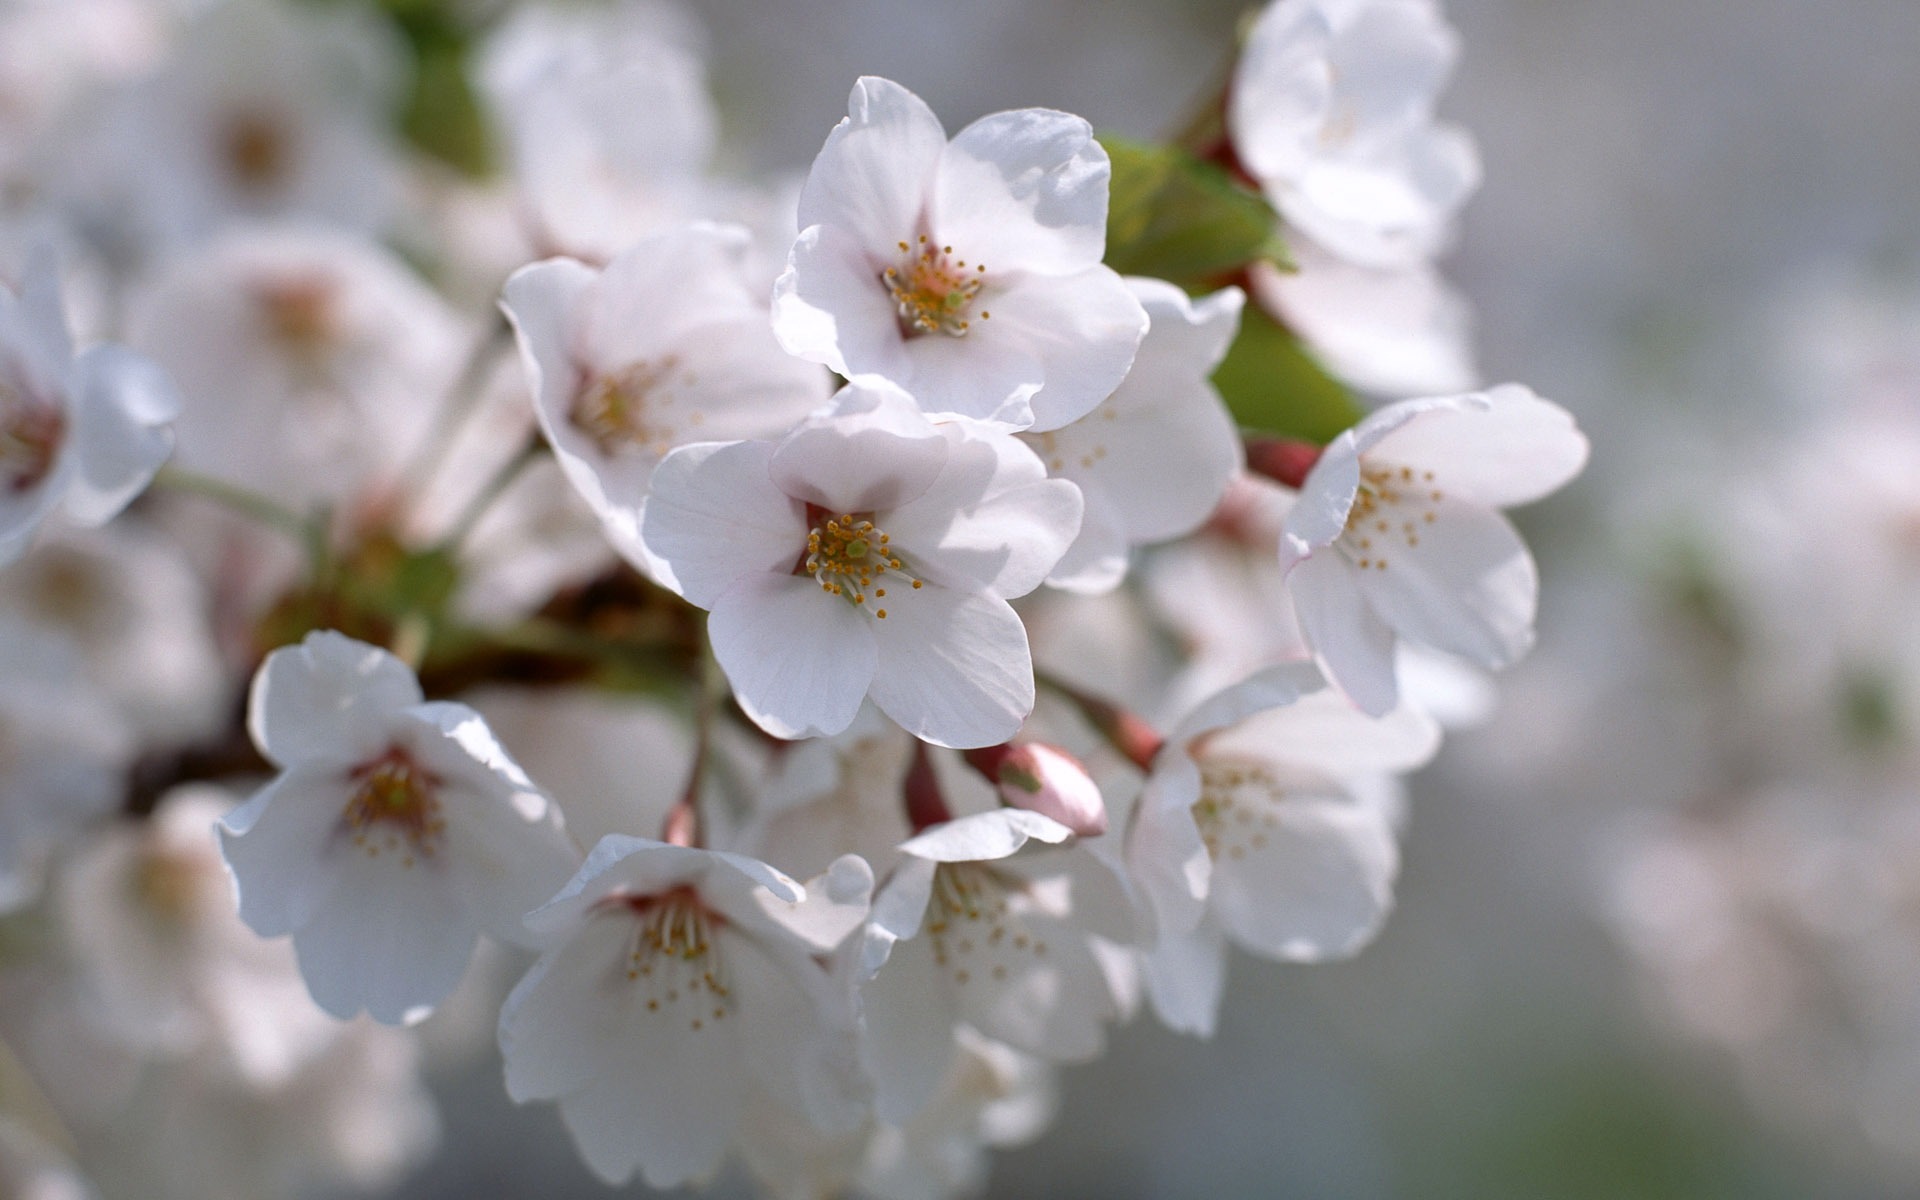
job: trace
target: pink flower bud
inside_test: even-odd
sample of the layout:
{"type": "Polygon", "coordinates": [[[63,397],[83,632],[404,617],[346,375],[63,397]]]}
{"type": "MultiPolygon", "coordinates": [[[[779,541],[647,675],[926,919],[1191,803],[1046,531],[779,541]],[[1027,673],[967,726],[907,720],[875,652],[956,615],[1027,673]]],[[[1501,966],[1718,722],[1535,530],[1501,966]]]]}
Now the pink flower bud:
{"type": "Polygon", "coordinates": [[[1002,799],[1009,806],[1026,809],[1054,819],[1080,836],[1096,836],[1107,831],[1108,817],[1099,789],[1084,767],[1073,755],[1048,744],[1027,742],[989,747],[966,752],[967,761],[997,785],[1002,799]]]}

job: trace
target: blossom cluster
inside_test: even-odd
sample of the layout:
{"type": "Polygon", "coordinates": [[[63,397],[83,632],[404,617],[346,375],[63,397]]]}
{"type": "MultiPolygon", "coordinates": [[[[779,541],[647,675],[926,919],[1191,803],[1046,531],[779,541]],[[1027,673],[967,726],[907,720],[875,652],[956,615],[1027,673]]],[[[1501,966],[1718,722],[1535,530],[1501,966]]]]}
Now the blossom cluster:
{"type": "Polygon", "coordinates": [[[72,0],[86,23],[18,8],[0,24],[63,55],[57,78],[7,77],[0,246],[0,895],[25,937],[0,939],[0,1030],[35,1083],[31,1111],[0,1110],[0,1178],[116,1196],[268,1196],[310,1180],[386,1184],[433,1139],[419,1062],[497,1044],[512,1099],[555,1104],[585,1164],[606,1182],[700,1183],[733,1161],[783,1195],[947,1196],[979,1185],[986,1148],[1036,1137],[1052,1116],[1055,1068],[1099,1056],[1111,1028],[1145,1010],[1176,1031],[1212,1033],[1232,946],[1269,961],[1317,962],[1357,953],[1392,907],[1404,785],[1533,642],[1537,572],[1505,510],[1552,493],[1583,468],[1587,444],[1566,412],[1518,383],[1476,388],[1461,307],[1433,266],[1478,175],[1471,140],[1433,118],[1456,39],[1431,0],[1276,0],[1250,28],[1229,86],[1175,146],[1097,138],[1081,116],[1027,107],[948,129],[907,85],[864,76],[802,179],[724,177],[698,24],[660,5],[523,6],[488,27],[459,25],[464,91],[502,161],[469,178],[443,125],[402,146],[390,114],[420,112],[428,61],[365,10],[229,0],[184,19],[159,0],[72,0]]]}

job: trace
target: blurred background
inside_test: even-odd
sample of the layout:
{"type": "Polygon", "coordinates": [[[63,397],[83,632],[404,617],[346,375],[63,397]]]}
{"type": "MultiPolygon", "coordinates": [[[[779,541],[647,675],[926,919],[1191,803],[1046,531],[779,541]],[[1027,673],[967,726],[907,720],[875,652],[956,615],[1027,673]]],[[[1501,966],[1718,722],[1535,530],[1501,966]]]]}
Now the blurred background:
{"type": "MultiPolygon", "coordinates": [[[[1379,939],[1353,962],[1291,969],[1235,956],[1218,1037],[1196,1044],[1140,1019],[1117,1031],[1103,1060],[1065,1071],[1057,1123],[1036,1143],[995,1156],[988,1195],[1065,1197],[1616,1198],[1890,1198],[1920,1194],[1920,627],[1920,3],[1894,0],[1447,0],[1464,52],[1440,111],[1478,140],[1486,178],[1442,267],[1470,301],[1482,376],[1523,381],[1573,412],[1594,443],[1591,467],[1567,492],[1519,515],[1545,579],[1537,651],[1500,681],[1498,708],[1414,780],[1397,910],[1379,939]]],[[[700,2],[725,161],[740,172],[805,171],[858,74],[888,75],[923,95],[951,129],[999,108],[1051,105],[1131,137],[1167,137],[1221,80],[1245,5],[1219,0],[813,0],[700,2]]],[[[443,1150],[390,1193],[407,1198],[612,1195],[580,1166],[551,1106],[513,1107],[490,1060],[435,1075],[443,1150]]],[[[731,1177],[714,1194],[749,1194],[731,1177]]]]}

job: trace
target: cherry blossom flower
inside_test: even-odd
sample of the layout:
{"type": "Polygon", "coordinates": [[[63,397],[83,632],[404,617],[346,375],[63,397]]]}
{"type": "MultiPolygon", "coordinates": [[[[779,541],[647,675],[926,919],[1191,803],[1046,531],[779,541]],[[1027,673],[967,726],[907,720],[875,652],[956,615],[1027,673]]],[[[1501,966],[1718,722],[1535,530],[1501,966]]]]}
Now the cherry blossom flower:
{"type": "Polygon", "coordinates": [[[423,703],[418,682],[404,664],[382,650],[327,631],[270,654],[253,681],[248,726],[259,749],[282,773],[222,822],[222,846],[238,885],[241,917],[263,937],[291,934],[308,987],[321,1007],[344,1019],[363,1009],[389,1024],[416,1021],[448,994],[463,972],[481,931],[515,943],[527,940],[519,918],[555,890],[579,859],[560,826],[559,814],[500,747],[477,713],[460,703],[423,703]]]}
{"type": "Polygon", "coordinates": [[[1368,713],[1381,716],[1396,705],[1400,690],[1394,668],[1394,645],[1402,639],[1455,655],[1487,668],[1507,667],[1532,645],[1538,579],[1531,555],[1500,509],[1540,498],[1570,480],[1585,464],[1588,443],[1564,410],[1511,383],[1485,392],[1410,400],[1384,408],[1333,441],[1311,469],[1283,531],[1279,555],[1303,634],[1330,679],[1368,713]]]}
{"type": "Polygon", "coordinates": [[[654,466],[669,450],[687,442],[776,437],[829,396],[828,377],[819,367],[784,354],[768,330],[765,305],[747,290],[742,263],[748,236],[744,228],[697,224],[662,231],[639,242],[598,272],[578,262],[559,258],[525,267],[508,280],[502,305],[515,324],[541,427],[572,483],[598,516],[615,547],[644,571],[660,574],[639,538],[640,516],[654,466]]]}
{"type": "Polygon", "coordinates": [[[814,164],[799,201],[800,236],[774,294],[774,331],[788,351],[844,374],[878,373],[909,392],[926,412],[987,419],[1015,428],[1055,429],[1087,413],[1120,384],[1146,331],[1147,318],[1115,272],[1103,265],[1110,162],[1085,121],[1065,113],[1031,108],[990,115],[967,126],[949,142],[939,121],[919,97],[890,80],[863,76],[851,92],[848,117],[833,130],[814,164]]]}
{"type": "Polygon", "coordinates": [[[1430,257],[1441,247],[1456,211],[1479,182],[1478,154],[1464,132],[1433,123],[1432,107],[1457,54],[1457,38],[1432,0],[1279,0],[1263,11],[1248,36],[1233,84],[1227,120],[1239,158],[1291,226],[1343,260],[1377,268],[1405,268],[1430,257]]]}
{"type": "Polygon", "coordinates": [[[1159,280],[1132,277],[1126,281],[1152,322],[1126,380],[1091,412],[1060,429],[1020,435],[1056,475],[1079,486],[1087,503],[1080,533],[1047,582],[1076,591],[1096,591],[1116,586],[1125,575],[1129,547],[1171,539],[1195,530],[1214,511],[1243,458],[1237,427],[1208,378],[1233,341],[1245,295],[1236,288],[1223,289],[1195,303],[1179,288],[1159,280]]]}
{"type": "Polygon", "coordinates": [[[1271,960],[1314,961],[1351,955],[1372,938],[1387,914],[1398,864],[1394,796],[1384,777],[1423,765],[1439,747],[1439,728],[1420,711],[1403,706],[1379,721],[1363,715],[1325,685],[1310,663],[1272,669],[1209,699],[1186,718],[1163,743],[1139,799],[1127,845],[1128,861],[1154,912],[1158,935],[1145,963],[1149,994],[1164,1020],[1179,1030],[1209,1034],[1222,983],[1224,939],[1271,960]]]}
{"type": "Polygon", "coordinates": [[[678,449],[657,467],[642,532],[650,550],[668,566],[679,594],[713,613],[708,627],[715,654],[744,710],[764,728],[782,738],[834,733],[849,727],[865,697],[916,736],[939,745],[987,746],[1010,738],[1033,706],[1034,688],[1025,628],[1006,600],[1034,590],[1056,563],[1079,526],[1082,500],[1071,483],[1047,479],[1041,462],[1013,437],[958,424],[933,426],[895,386],[870,377],[843,388],[834,408],[810,417],[780,442],[706,443],[678,449]]]}
{"type": "Polygon", "coordinates": [[[517,1102],[554,1099],[587,1164],[608,1183],[622,1183],[638,1172],[654,1188],[711,1178],[739,1124],[750,1086],[771,1087],[826,1134],[853,1129],[865,1114],[864,1088],[855,1069],[853,997],[812,957],[827,948],[805,940],[793,913],[806,894],[799,885],[755,859],[611,834],[599,842],[571,882],[526,921],[552,943],[505,1001],[498,1026],[508,1092],[517,1102]]]}
{"type": "Polygon", "coordinates": [[[172,447],[169,424],[180,407],[171,383],[152,362],[118,345],[97,345],[76,356],[68,330],[52,255],[40,255],[29,270],[17,295],[0,286],[0,566],[23,554],[37,529],[57,506],[81,525],[101,525],[114,516],[147,484],[172,447]]]}

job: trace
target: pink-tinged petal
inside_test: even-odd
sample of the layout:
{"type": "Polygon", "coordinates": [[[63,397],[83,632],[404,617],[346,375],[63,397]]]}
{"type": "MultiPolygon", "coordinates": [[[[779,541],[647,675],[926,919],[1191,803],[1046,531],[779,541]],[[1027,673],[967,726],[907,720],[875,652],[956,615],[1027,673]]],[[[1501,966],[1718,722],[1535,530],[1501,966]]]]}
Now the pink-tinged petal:
{"type": "Polygon", "coordinates": [[[888,596],[889,616],[870,623],[879,658],[870,693],[877,706],[910,733],[935,745],[969,748],[991,745],[1011,739],[1032,710],[1035,697],[1031,658],[1024,625],[1005,599],[930,585],[922,589],[901,591],[898,603],[888,596]]]}
{"type": "Polygon", "coordinates": [[[1329,679],[1369,715],[1382,716],[1398,703],[1398,686],[1394,666],[1395,630],[1375,612],[1355,576],[1358,572],[1336,551],[1325,551],[1300,561],[1288,576],[1287,585],[1303,635],[1329,679]]]}
{"type": "Polygon", "coordinates": [[[965,338],[929,333],[902,342],[903,374],[894,377],[911,392],[921,410],[931,416],[964,418],[991,423],[1005,429],[1024,429],[1033,423],[1032,399],[1045,381],[1047,367],[1027,338],[989,321],[977,324],[965,338]]]}
{"type": "Polygon", "coordinates": [[[1500,513],[1450,498],[1429,504],[1434,520],[1420,524],[1417,546],[1397,541],[1376,557],[1376,569],[1356,571],[1353,579],[1378,616],[1401,637],[1452,653],[1488,668],[1505,667],[1523,656],[1532,645],[1538,583],[1534,562],[1513,526],[1500,513]]]}
{"type": "Polygon", "coordinates": [[[789,570],[805,550],[807,530],[803,507],[773,484],[767,472],[773,446],[763,442],[693,444],[670,453],[655,469],[640,531],[646,545],[672,573],[661,581],[694,604],[711,609],[723,593],[743,576],[789,570]]]}
{"type": "Polygon", "coordinates": [[[1051,844],[1064,842],[1073,836],[1072,830],[1052,818],[1028,810],[1003,808],[957,818],[934,826],[901,845],[902,852],[921,858],[942,862],[992,861],[1010,856],[1032,839],[1051,844]]]}
{"type": "Polygon", "coordinates": [[[1153,407],[1164,402],[1160,394],[1169,387],[1182,387],[1209,377],[1225,356],[1237,334],[1247,295],[1236,287],[1227,287],[1194,300],[1180,287],[1151,277],[1125,277],[1124,281],[1149,316],[1149,329],[1127,377],[1110,401],[1120,408],[1153,407]]]}
{"type": "Polygon", "coordinates": [[[832,130],[811,168],[799,200],[798,223],[802,229],[819,224],[834,225],[854,233],[875,251],[890,250],[899,240],[913,241],[920,233],[927,198],[947,139],[939,120],[921,99],[899,84],[868,75],[857,80],[848,100],[848,116],[832,130]]]}
{"type": "Polygon", "coordinates": [[[275,766],[288,767],[309,761],[350,764],[380,752],[390,738],[391,723],[399,711],[423,700],[418,681],[404,663],[386,651],[329,630],[309,633],[300,645],[283,647],[270,653],[252,680],[247,728],[258,748],[275,766]]]}
{"type": "Polygon", "coordinates": [[[1567,411],[1542,399],[1522,385],[1508,384],[1466,397],[1461,407],[1431,412],[1393,431],[1376,444],[1371,455],[1383,462],[1434,472],[1433,486],[1448,496],[1499,509],[1534,501],[1556,490],[1578,474],[1587,460],[1589,444],[1567,411]]]}
{"type": "Polygon", "coordinates": [[[949,932],[946,972],[954,988],[959,1016],[986,1036],[1051,1062],[1085,1061],[1099,1055],[1105,1044],[1104,1025],[1118,1014],[1110,987],[1082,932],[1066,922],[1037,911],[1017,896],[1009,898],[1009,909],[991,921],[1006,932],[996,939],[989,928],[959,926],[949,932]]]}
{"type": "Polygon", "coordinates": [[[932,233],[941,243],[954,245],[956,254],[993,270],[1026,270],[1054,274],[1074,273],[1099,263],[1104,253],[1111,162],[1084,119],[1059,111],[1035,108],[997,113],[979,119],[960,131],[940,159],[934,187],[932,233]]]}
{"type": "Polygon", "coordinates": [[[1282,707],[1262,710],[1210,736],[1206,742],[1208,754],[1237,755],[1313,768],[1333,778],[1362,773],[1411,771],[1425,765],[1439,749],[1441,730],[1430,716],[1410,704],[1403,704],[1378,719],[1362,713],[1337,692],[1321,690],[1282,707]]]}
{"type": "Polygon", "coordinates": [[[1182,934],[1195,929],[1205,912],[1204,901],[1210,885],[1211,861],[1191,812],[1200,797],[1201,779],[1197,766],[1187,754],[1171,747],[1161,753],[1136,805],[1134,821],[1127,838],[1126,861],[1138,886],[1145,896],[1160,937],[1182,934]]]}
{"type": "Polygon", "coordinates": [[[1377,812],[1345,796],[1285,794],[1258,808],[1251,824],[1223,823],[1209,906],[1234,941],[1252,953],[1275,960],[1311,962],[1350,956],[1375,936],[1391,907],[1399,854],[1393,832],[1377,812]]]}
{"type": "Polygon", "coordinates": [[[1325,15],[1314,4],[1273,4],[1268,5],[1250,31],[1234,76],[1228,113],[1229,126],[1237,155],[1257,179],[1284,182],[1295,179],[1313,159],[1332,103],[1333,79],[1329,59],[1332,37],[1325,15]]]}
{"type": "Polygon", "coordinates": [[[763,728],[778,737],[793,738],[834,734],[850,725],[870,687],[876,685],[876,650],[871,625],[880,624],[842,598],[829,595],[810,577],[759,572],[743,578],[714,602],[708,628],[716,660],[725,672],[744,711],[763,728]]]}
{"type": "Polygon", "coordinates": [[[922,415],[910,397],[885,380],[874,377],[858,377],[839,392],[833,405],[800,423],[774,450],[767,469],[774,484],[787,494],[838,513],[864,513],[895,507],[917,498],[934,485],[949,457],[948,440],[922,415]]]}
{"type": "Polygon", "coordinates": [[[832,374],[817,364],[787,354],[774,339],[763,310],[752,310],[690,329],[676,351],[682,371],[672,379],[670,424],[676,441],[723,441],[753,438],[775,440],[830,398],[832,374]]]}
{"type": "Polygon", "coordinates": [[[886,964],[862,990],[865,1061],[876,1083],[875,1114],[883,1122],[903,1124],[919,1112],[940,1088],[954,1052],[955,999],[936,966],[929,938],[920,937],[901,943],[886,964]]]}
{"type": "Polygon", "coordinates": [[[745,227],[697,222],[664,230],[639,241],[608,263],[594,284],[591,306],[581,314],[581,325],[571,342],[572,349],[590,365],[608,368],[674,351],[702,326],[731,321],[747,311],[764,310],[764,302],[747,287],[744,260],[751,238],[745,227]]]}
{"type": "Polygon", "coordinates": [[[930,579],[966,589],[978,588],[1007,599],[1024,595],[1041,584],[1076,537],[1085,505],[1077,488],[1066,480],[1048,480],[1044,465],[1019,438],[983,430],[969,432],[958,424],[942,427],[950,447],[946,468],[932,488],[909,504],[882,515],[884,526],[910,572],[923,571],[930,579]]]}
{"type": "Polygon", "coordinates": [[[261,937],[280,937],[303,927],[332,890],[338,876],[337,858],[346,852],[342,819],[353,789],[342,768],[327,766],[296,767],[270,783],[220,821],[222,851],[237,887],[239,915],[261,937]]]}
{"type": "Polygon", "coordinates": [[[570,345],[569,329],[575,309],[590,293],[598,274],[591,268],[572,259],[555,258],[520,268],[504,284],[501,306],[515,330],[522,363],[530,385],[537,419],[567,478],[598,515],[610,509],[615,495],[632,502],[643,495],[652,462],[631,466],[605,462],[586,435],[572,424],[570,415],[581,376],[570,345]]]}
{"type": "Polygon", "coordinates": [[[1223,933],[1216,921],[1209,918],[1184,934],[1164,935],[1141,959],[1148,998],[1161,1022],[1174,1032],[1205,1038],[1213,1036],[1226,973],[1226,947],[1223,933]]]}
{"type": "Polygon", "coordinates": [[[386,1024],[409,1024],[422,1018],[454,989],[471,956],[479,932],[447,875],[453,865],[430,857],[408,857],[402,848],[373,853],[348,844],[336,855],[336,886],[292,938],[303,976],[316,1003],[332,1015],[347,1020],[363,1008],[376,1020],[386,1024]]]}
{"type": "Polygon", "coordinates": [[[985,290],[977,305],[992,314],[968,335],[1005,339],[1033,356],[1044,369],[1044,384],[1031,400],[1034,431],[1059,428],[1087,414],[1121,385],[1149,328],[1147,314],[1119,274],[1102,265],[1072,274],[1056,276],[1029,274],[985,290]]]}
{"type": "Polygon", "coordinates": [[[905,382],[913,370],[894,301],[882,277],[883,266],[852,234],[838,227],[815,225],[802,230],[792,249],[788,267],[775,282],[770,323],[775,337],[789,354],[826,366],[843,375],[870,373],[905,382]]]}
{"type": "Polygon", "coordinates": [[[82,525],[100,525],[115,515],[146,485],[171,451],[174,439],[170,424],[179,411],[179,396],[166,373],[150,360],[118,345],[92,347],[77,360],[73,373],[75,398],[71,439],[75,468],[64,495],[65,510],[82,525]]]}

